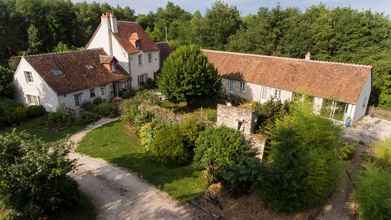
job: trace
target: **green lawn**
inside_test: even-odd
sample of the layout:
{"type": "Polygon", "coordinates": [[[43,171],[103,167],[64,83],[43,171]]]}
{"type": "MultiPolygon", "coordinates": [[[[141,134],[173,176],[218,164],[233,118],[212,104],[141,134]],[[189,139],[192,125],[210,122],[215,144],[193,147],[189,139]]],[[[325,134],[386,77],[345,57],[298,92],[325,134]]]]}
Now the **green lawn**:
{"type": "Polygon", "coordinates": [[[205,180],[201,177],[201,171],[190,165],[182,167],[168,167],[156,162],[147,154],[139,143],[137,136],[128,129],[123,122],[114,122],[90,132],[81,142],[77,150],[82,153],[98,158],[101,158],[109,162],[128,169],[137,173],[145,179],[178,200],[184,201],[189,200],[201,194],[206,190],[207,184],[205,180]]]}
{"type": "Polygon", "coordinates": [[[10,128],[8,128],[4,130],[0,130],[0,134],[15,129],[18,131],[25,131],[30,134],[34,135],[40,138],[44,141],[49,142],[57,141],[68,136],[73,134],[79,131],[86,126],[82,125],[71,125],[59,131],[52,131],[48,129],[46,116],[41,116],[43,117],[33,119],[29,121],[25,122],[24,121],[21,125],[10,128]]]}

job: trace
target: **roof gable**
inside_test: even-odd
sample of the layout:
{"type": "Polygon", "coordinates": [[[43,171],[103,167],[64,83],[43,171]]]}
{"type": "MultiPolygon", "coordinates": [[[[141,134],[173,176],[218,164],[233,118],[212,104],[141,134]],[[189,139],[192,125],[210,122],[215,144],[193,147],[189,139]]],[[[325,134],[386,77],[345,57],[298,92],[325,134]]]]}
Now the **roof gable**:
{"type": "Polygon", "coordinates": [[[151,40],[149,36],[140,25],[134,22],[122,21],[118,21],[118,33],[113,33],[114,36],[125,50],[129,53],[136,53],[142,51],[158,51],[159,49],[155,43],[151,40]],[[140,42],[139,43],[139,48],[136,47],[136,41],[140,42]]]}
{"type": "Polygon", "coordinates": [[[369,78],[372,66],[328,62],[268,56],[207,50],[202,51],[208,58],[209,62],[213,64],[217,69],[220,75],[227,78],[243,80],[252,83],[295,92],[307,94],[314,96],[333,99],[344,102],[355,104],[361,94],[362,89],[369,78]]]}
{"type": "Polygon", "coordinates": [[[128,74],[118,64],[117,68],[117,72],[113,73],[108,70],[100,61],[100,56],[107,56],[103,49],[91,49],[89,50],[85,50],[60,53],[53,53],[27,56],[23,57],[58,95],[64,95],[73,92],[105,85],[118,80],[124,80],[129,78],[128,74]],[[59,73],[61,70],[61,74],[53,74],[54,72],[59,73]]]}

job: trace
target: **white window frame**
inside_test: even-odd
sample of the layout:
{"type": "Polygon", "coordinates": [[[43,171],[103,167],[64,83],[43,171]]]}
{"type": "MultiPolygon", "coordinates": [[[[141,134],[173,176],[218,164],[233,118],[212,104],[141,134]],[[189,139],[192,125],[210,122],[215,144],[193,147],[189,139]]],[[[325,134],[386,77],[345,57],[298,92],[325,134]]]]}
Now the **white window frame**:
{"type": "Polygon", "coordinates": [[[95,88],[93,88],[89,90],[90,94],[90,98],[92,98],[96,97],[95,88]]]}
{"type": "Polygon", "coordinates": [[[240,81],[240,90],[241,92],[245,92],[246,88],[246,82],[244,81],[240,81]]]}
{"type": "Polygon", "coordinates": [[[139,87],[143,86],[146,82],[148,78],[148,74],[142,74],[137,77],[138,83],[138,85],[139,87]]]}
{"type": "Polygon", "coordinates": [[[81,104],[82,100],[82,93],[77,93],[79,94],[75,94],[74,97],[73,95],[74,99],[75,106],[81,106],[82,102],[81,104]]]}
{"type": "Polygon", "coordinates": [[[25,78],[27,83],[32,83],[34,81],[33,78],[32,72],[28,71],[24,71],[25,78]]]}
{"type": "Polygon", "coordinates": [[[278,100],[281,100],[281,90],[279,89],[274,89],[274,98],[278,100]]]}
{"type": "Polygon", "coordinates": [[[152,53],[148,53],[148,62],[150,63],[154,62],[153,61],[152,53]]]}
{"type": "Polygon", "coordinates": [[[26,95],[26,103],[29,105],[40,105],[40,98],[39,96],[31,95],[26,95]]]}
{"type": "Polygon", "coordinates": [[[228,80],[228,86],[229,92],[233,93],[234,91],[234,80],[228,80]]]}
{"type": "Polygon", "coordinates": [[[261,88],[261,99],[266,100],[268,95],[268,88],[263,86],[261,88]]]}
{"type": "Polygon", "coordinates": [[[101,96],[105,96],[106,92],[106,88],[105,87],[101,87],[100,90],[101,96]]]}

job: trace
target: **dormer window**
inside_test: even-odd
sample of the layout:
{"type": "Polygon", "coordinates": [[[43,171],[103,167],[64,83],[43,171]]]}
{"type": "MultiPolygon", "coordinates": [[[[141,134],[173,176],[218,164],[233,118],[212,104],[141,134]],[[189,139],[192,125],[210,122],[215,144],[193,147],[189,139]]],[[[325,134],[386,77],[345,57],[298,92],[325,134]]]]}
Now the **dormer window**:
{"type": "Polygon", "coordinates": [[[52,75],[57,76],[59,76],[63,74],[63,73],[60,69],[56,67],[57,68],[53,68],[51,71],[52,75]]]}
{"type": "Polygon", "coordinates": [[[141,48],[141,41],[140,40],[136,40],[135,45],[136,48],[140,50],[141,48]]]}

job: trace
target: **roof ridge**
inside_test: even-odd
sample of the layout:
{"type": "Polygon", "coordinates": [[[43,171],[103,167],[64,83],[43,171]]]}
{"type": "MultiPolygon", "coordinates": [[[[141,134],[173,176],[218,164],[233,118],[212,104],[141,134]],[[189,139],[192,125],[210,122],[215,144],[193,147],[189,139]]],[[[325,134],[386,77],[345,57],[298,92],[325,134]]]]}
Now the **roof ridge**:
{"type": "Polygon", "coordinates": [[[56,52],[42,53],[38,54],[24,55],[21,57],[33,57],[42,56],[55,55],[59,55],[73,53],[78,53],[90,51],[95,50],[101,50],[104,48],[97,48],[87,49],[83,48],[85,49],[75,50],[68,51],[56,52]]]}
{"type": "Polygon", "coordinates": [[[129,21],[119,20],[116,22],[124,22],[129,23],[138,24],[138,22],[134,21],[129,21]]]}
{"type": "Polygon", "coordinates": [[[331,61],[313,60],[309,60],[298,58],[285,57],[273,56],[258,54],[244,53],[227,51],[223,51],[206,49],[202,49],[200,50],[205,51],[228,54],[237,55],[241,55],[257,57],[269,58],[278,59],[295,61],[306,62],[319,63],[328,64],[332,64],[345,65],[358,67],[369,68],[374,68],[370,65],[357,64],[351,63],[339,62],[331,61]]]}

